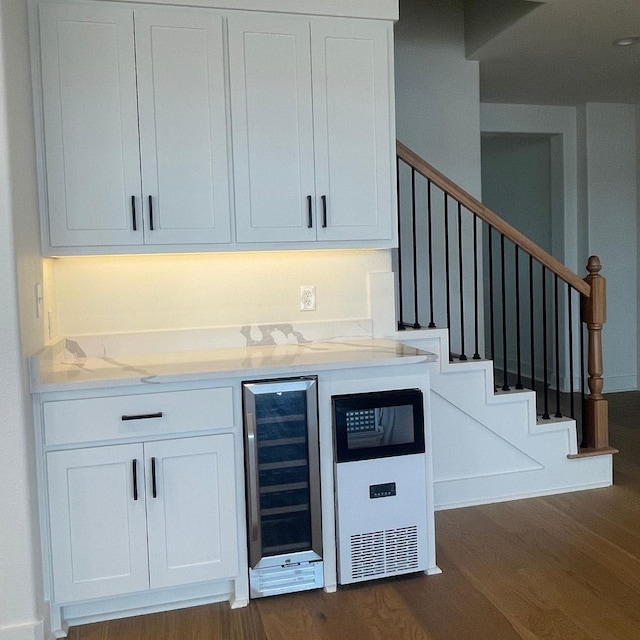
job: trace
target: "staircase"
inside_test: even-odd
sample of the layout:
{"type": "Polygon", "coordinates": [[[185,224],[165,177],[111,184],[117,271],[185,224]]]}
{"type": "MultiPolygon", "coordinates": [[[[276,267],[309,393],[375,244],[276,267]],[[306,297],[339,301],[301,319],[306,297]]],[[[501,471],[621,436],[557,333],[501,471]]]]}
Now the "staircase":
{"type": "Polygon", "coordinates": [[[531,390],[494,391],[493,363],[487,360],[449,361],[449,337],[447,329],[427,329],[396,332],[397,341],[438,354],[438,362],[431,365],[431,410],[434,471],[434,497],[436,510],[608,486],[612,484],[612,454],[571,458],[578,455],[575,420],[567,418],[536,419],[536,394],[531,390]]]}
{"type": "Polygon", "coordinates": [[[601,333],[606,315],[606,289],[598,257],[590,257],[586,279],[579,277],[398,142],[399,247],[396,268],[398,280],[398,329],[395,340],[438,354],[438,362],[431,365],[431,411],[433,443],[435,507],[442,509],[612,485],[612,449],[608,443],[607,403],[602,394],[602,362],[601,333]],[[567,414],[561,404],[562,391],[571,399],[567,414]]]}

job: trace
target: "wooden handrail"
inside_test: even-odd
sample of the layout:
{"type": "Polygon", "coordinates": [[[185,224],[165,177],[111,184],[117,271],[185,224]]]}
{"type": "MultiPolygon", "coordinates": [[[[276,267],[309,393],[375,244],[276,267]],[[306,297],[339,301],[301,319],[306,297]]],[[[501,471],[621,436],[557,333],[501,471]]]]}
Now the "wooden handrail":
{"type": "Polygon", "coordinates": [[[473,214],[477,216],[547,268],[572,287],[586,297],[591,296],[591,289],[590,284],[575,274],[571,270],[485,206],[479,201],[457,185],[404,145],[397,141],[397,155],[420,174],[444,191],[448,193],[473,214]]]}

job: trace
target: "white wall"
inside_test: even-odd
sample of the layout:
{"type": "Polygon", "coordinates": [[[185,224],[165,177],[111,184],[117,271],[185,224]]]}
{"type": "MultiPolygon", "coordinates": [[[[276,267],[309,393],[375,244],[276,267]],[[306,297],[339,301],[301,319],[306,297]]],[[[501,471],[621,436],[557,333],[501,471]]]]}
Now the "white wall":
{"type": "Polygon", "coordinates": [[[397,138],[477,198],[481,193],[480,170],[479,63],[465,59],[463,2],[455,0],[444,2],[440,0],[400,0],[400,19],[395,28],[396,131],[397,138]]]}
{"type": "Polygon", "coordinates": [[[586,275],[585,267],[588,256],[594,254],[599,256],[603,265],[602,275],[608,280],[608,319],[603,335],[605,392],[637,388],[638,355],[637,316],[636,312],[638,259],[637,252],[637,222],[638,200],[637,179],[636,106],[592,103],[578,107],[490,104],[481,105],[481,124],[483,132],[558,134],[562,140],[562,158],[564,174],[564,221],[562,230],[554,223],[554,255],[561,257],[556,241],[557,231],[563,231],[564,263],[580,275],[586,275]]]}
{"type": "Polygon", "coordinates": [[[576,107],[530,105],[482,104],[480,108],[481,120],[481,129],[483,133],[528,134],[540,134],[558,136],[559,148],[556,154],[561,158],[563,182],[563,194],[562,211],[553,211],[552,253],[577,274],[585,273],[584,269],[588,255],[578,254],[578,160],[576,154],[577,140],[576,107]]]}
{"type": "Polygon", "coordinates": [[[550,136],[512,135],[499,135],[487,134],[482,136],[482,169],[483,203],[548,252],[552,252],[551,140],[550,136]]]}
{"type": "Polygon", "coordinates": [[[0,377],[0,545],[0,640],[25,640],[43,637],[42,582],[38,547],[32,417],[26,372],[26,355],[43,344],[43,322],[35,316],[35,283],[42,280],[41,260],[39,250],[33,123],[31,101],[26,0],[14,0],[0,3],[0,298],[0,352],[3,356],[0,377]]]}
{"type": "Polygon", "coordinates": [[[636,109],[635,105],[590,103],[581,107],[581,128],[579,134],[584,140],[582,162],[587,183],[582,186],[588,224],[588,252],[599,256],[603,267],[602,275],[607,279],[607,320],[603,334],[605,392],[636,389],[638,385],[637,294],[638,279],[637,224],[638,205],[636,127],[636,109]]]}
{"type": "MultiPolygon", "coordinates": [[[[479,87],[479,63],[465,59],[463,1],[400,0],[400,19],[395,28],[396,118],[397,138],[436,168],[478,199],[481,193],[479,87]]],[[[452,352],[463,352],[458,291],[462,282],[465,304],[465,353],[472,356],[476,348],[473,342],[474,329],[473,296],[474,282],[472,217],[466,211],[462,217],[463,235],[463,276],[458,275],[457,218],[455,202],[449,202],[451,225],[449,232],[453,281],[450,329],[452,352]]],[[[439,327],[447,326],[446,313],[444,211],[442,194],[434,188],[433,226],[434,322],[439,327]]],[[[427,292],[429,273],[427,238],[429,234],[424,217],[417,224],[416,235],[419,239],[416,259],[419,289],[422,293],[418,314],[419,323],[426,328],[431,318],[427,292]]],[[[400,178],[401,202],[401,236],[410,247],[411,226],[408,196],[410,185],[409,173],[401,169],[400,178]]],[[[415,322],[411,261],[403,266],[403,307],[405,321],[415,322]]],[[[425,185],[420,178],[417,187],[417,212],[425,212],[425,185]]],[[[481,343],[477,350],[484,352],[481,343]]]]}

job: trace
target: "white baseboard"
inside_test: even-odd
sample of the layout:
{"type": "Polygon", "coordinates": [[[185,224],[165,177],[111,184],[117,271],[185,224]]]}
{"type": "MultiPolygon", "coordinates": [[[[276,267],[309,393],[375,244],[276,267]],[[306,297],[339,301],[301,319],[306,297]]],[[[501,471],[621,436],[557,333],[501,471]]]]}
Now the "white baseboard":
{"type": "Polygon", "coordinates": [[[633,375],[607,376],[605,374],[604,381],[604,393],[620,392],[627,391],[633,391],[638,390],[638,377],[633,375]]]}
{"type": "Polygon", "coordinates": [[[44,620],[36,621],[37,622],[5,627],[0,627],[0,640],[45,640],[44,627],[44,620]]]}

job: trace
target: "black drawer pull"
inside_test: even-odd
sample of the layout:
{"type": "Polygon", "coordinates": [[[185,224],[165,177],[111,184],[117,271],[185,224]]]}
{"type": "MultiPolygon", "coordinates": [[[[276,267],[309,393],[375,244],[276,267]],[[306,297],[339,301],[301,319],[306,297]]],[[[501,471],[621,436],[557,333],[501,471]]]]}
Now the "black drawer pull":
{"type": "Polygon", "coordinates": [[[150,195],[148,196],[149,210],[149,216],[150,230],[153,231],[154,229],[153,213],[153,209],[152,196],[150,195]]]}
{"type": "Polygon", "coordinates": [[[145,414],[129,415],[122,415],[121,418],[122,421],[143,420],[147,419],[162,418],[164,413],[158,412],[156,413],[145,414]]]}
{"type": "Polygon", "coordinates": [[[131,196],[132,221],[133,225],[133,231],[137,231],[137,224],[136,211],[135,196],[131,196]]]}
{"type": "Polygon", "coordinates": [[[308,194],[307,198],[308,208],[308,228],[312,228],[313,227],[312,206],[312,196],[308,194]]]}
{"type": "Polygon", "coordinates": [[[151,461],[152,471],[152,494],[153,498],[157,498],[157,494],[156,473],[156,458],[152,457],[151,461]]]}
{"type": "Polygon", "coordinates": [[[138,493],[137,470],[137,460],[133,459],[132,463],[133,477],[133,497],[136,502],[138,499],[138,493]]]}

